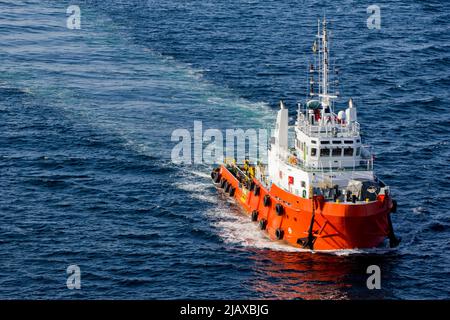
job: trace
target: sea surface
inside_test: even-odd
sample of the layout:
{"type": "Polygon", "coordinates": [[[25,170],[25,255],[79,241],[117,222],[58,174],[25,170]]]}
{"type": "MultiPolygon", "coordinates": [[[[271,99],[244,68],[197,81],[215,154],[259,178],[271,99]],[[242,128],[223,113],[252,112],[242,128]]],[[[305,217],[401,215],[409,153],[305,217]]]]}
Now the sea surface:
{"type": "Polygon", "coordinates": [[[168,1],[98,1],[0,0],[0,299],[426,299],[450,299],[450,185],[449,162],[450,8],[445,1],[377,1],[381,15],[380,29],[367,29],[369,1],[236,0],[168,1]],[[392,218],[396,232],[403,240],[396,250],[348,251],[325,253],[303,252],[268,240],[239,208],[215,189],[209,177],[210,165],[173,164],[170,153],[177,142],[170,140],[174,129],[193,130],[194,121],[202,121],[203,128],[265,128],[274,125],[278,100],[284,99],[293,117],[297,102],[306,99],[306,71],[318,19],[325,16],[332,23],[332,55],[340,69],[340,109],[351,96],[358,109],[364,142],[373,146],[376,156],[375,171],[391,188],[400,208],[392,218]],[[381,270],[381,290],[369,290],[366,285],[368,265],[378,265],[381,270]],[[69,290],[66,285],[68,265],[78,265],[81,271],[81,290],[69,290]],[[81,30],[67,28],[67,9],[70,4],[81,6],[81,30]]]}

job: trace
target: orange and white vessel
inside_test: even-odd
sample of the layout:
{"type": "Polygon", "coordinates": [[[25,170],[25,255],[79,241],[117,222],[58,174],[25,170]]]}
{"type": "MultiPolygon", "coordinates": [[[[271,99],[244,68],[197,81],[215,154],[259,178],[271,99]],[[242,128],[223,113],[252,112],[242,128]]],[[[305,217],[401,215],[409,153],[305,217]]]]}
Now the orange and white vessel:
{"type": "Polygon", "coordinates": [[[214,169],[211,175],[218,188],[222,189],[239,204],[269,237],[275,241],[283,241],[293,246],[314,250],[363,249],[380,247],[388,240],[391,247],[397,246],[400,240],[394,235],[390,214],[396,211],[396,202],[392,199],[389,187],[374,175],[373,166],[373,157],[368,147],[363,145],[360,134],[360,125],[357,121],[357,110],[351,98],[346,109],[335,113],[334,104],[337,94],[331,93],[329,75],[329,54],[327,25],[325,20],[318,23],[317,40],[313,44],[314,63],[310,65],[310,98],[303,106],[299,104],[297,119],[294,126],[288,126],[288,110],[281,101],[274,132],[269,143],[267,165],[245,161],[241,164],[229,161],[214,169]]]}

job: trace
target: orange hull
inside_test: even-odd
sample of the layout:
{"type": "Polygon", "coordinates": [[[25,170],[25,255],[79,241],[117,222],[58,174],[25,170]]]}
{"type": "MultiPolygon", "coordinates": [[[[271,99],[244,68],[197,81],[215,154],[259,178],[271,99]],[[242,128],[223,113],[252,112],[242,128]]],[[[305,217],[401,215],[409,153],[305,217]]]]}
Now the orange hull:
{"type": "Polygon", "coordinates": [[[284,241],[293,246],[304,248],[309,236],[313,236],[313,246],[306,247],[316,250],[336,250],[340,249],[373,248],[377,247],[388,237],[393,237],[392,226],[390,222],[390,213],[393,208],[393,202],[390,196],[379,195],[376,201],[362,204],[325,202],[323,197],[316,196],[314,202],[314,218],[312,222],[313,210],[313,200],[300,197],[285,191],[273,184],[268,191],[258,180],[253,179],[254,184],[252,190],[247,189],[238,180],[225,166],[221,166],[218,172],[221,180],[227,182],[229,192],[251,217],[255,222],[259,222],[261,229],[265,229],[271,239],[284,241]]]}

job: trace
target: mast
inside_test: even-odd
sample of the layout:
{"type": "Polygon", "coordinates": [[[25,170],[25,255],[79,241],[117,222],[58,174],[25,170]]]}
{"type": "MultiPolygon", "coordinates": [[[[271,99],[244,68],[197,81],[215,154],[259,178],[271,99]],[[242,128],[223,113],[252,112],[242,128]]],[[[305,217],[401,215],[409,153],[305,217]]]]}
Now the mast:
{"type": "Polygon", "coordinates": [[[329,38],[326,18],[324,18],[322,22],[319,18],[317,21],[317,32],[316,39],[313,44],[312,49],[314,56],[314,63],[310,64],[309,71],[310,75],[309,80],[309,95],[311,99],[317,96],[323,109],[328,109],[333,113],[332,106],[333,108],[332,100],[337,98],[337,93],[331,92],[332,88],[330,88],[330,78],[329,74],[330,68],[329,38]]]}
{"type": "Polygon", "coordinates": [[[323,21],[322,40],[322,73],[322,87],[323,101],[323,105],[327,105],[327,107],[329,103],[327,98],[328,90],[328,43],[326,26],[326,22],[325,17],[323,21]]]}
{"type": "Polygon", "coordinates": [[[317,64],[318,80],[317,78],[318,86],[318,94],[322,93],[321,92],[321,72],[320,74],[321,66],[321,54],[320,31],[320,21],[318,18],[317,27],[317,39],[315,43],[315,44],[317,48],[317,52],[318,56],[316,62],[317,60],[317,64]]]}
{"type": "Polygon", "coordinates": [[[320,20],[318,20],[318,32],[317,36],[319,45],[318,55],[319,67],[318,71],[319,77],[319,95],[321,104],[324,109],[331,106],[331,100],[338,97],[329,93],[329,52],[327,24],[326,18],[324,18],[322,22],[322,30],[320,30],[320,20]]]}

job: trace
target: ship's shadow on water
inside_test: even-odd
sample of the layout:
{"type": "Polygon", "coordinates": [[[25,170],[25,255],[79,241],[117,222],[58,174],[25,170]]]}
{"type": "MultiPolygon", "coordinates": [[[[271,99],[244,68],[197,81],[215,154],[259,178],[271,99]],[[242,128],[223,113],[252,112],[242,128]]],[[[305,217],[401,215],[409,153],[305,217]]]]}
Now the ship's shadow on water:
{"type": "Polygon", "coordinates": [[[391,286],[383,281],[389,277],[384,275],[391,275],[400,255],[395,251],[383,254],[359,253],[344,255],[304,252],[284,252],[269,250],[255,250],[249,255],[254,264],[255,277],[246,283],[251,289],[260,294],[263,299],[299,299],[303,300],[336,299],[350,300],[357,299],[392,299],[394,294],[391,286]],[[368,272],[367,268],[372,265],[380,266],[381,289],[368,289],[367,280],[374,272],[368,272]]]}

